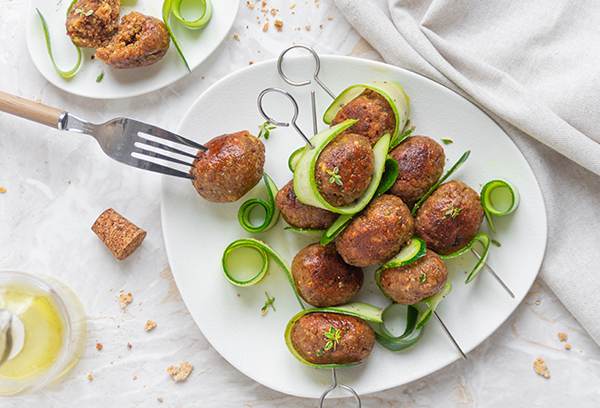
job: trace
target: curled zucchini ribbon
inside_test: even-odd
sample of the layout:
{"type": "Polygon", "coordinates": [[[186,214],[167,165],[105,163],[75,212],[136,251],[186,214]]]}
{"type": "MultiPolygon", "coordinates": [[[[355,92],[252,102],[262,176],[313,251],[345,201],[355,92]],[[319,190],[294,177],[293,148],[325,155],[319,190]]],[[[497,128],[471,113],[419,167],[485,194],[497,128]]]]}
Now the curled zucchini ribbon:
{"type": "Polygon", "coordinates": [[[183,0],[165,0],[162,9],[162,14],[163,20],[171,38],[188,71],[191,72],[189,65],[181,49],[181,47],[174,35],[169,24],[169,18],[171,14],[180,22],[187,27],[193,29],[198,29],[204,27],[211,20],[213,7],[212,6],[211,0],[195,0],[194,2],[201,5],[204,10],[198,19],[191,21],[186,20],[182,17],[180,9],[183,2],[183,0]]]}
{"type": "Polygon", "coordinates": [[[460,158],[446,174],[442,177],[438,181],[414,206],[410,215],[414,217],[418,209],[423,202],[452,174],[467,160],[470,154],[470,149],[463,154],[460,158]]]}
{"type": "Polygon", "coordinates": [[[227,279],[233,284],[237,286],[246,286],[255,285],[261,282],[267,274],[269,267],[269,255],[281,266],[285,273],[297,299],[302,309],[305,308],[294,284],[290,267],[286,261],[275,251],[263,242],[255,239],[249,239],[243,238],[232,242],[224,251],[222,259],[222,265],[223,271],[227,279]],[[263,264],[258,273],[254,276],[247,280],[242,280],[235,278],[231,271],[227,269],[227,259],[231,252],[240,247],[249,247],[257,251],[262,257],[263,264]]]}
{"type": "Polygon", "coordinates": [[[474,244],[478,241],[483,245],[483,251],[473,269],[469,274],[465,282],[466,283],[470,283],[479,273],[483,267],[484,267],[488,257],[491,241],[490,235],[484,234],[479,234],[463,249],[453,254],[447,255],[440,255],[440,257],[445,259],[454,258],[462,255],[473,248],[474,244]]]}
{"type": "Polygon", "coordinates": [[[301,317],[307,314],[315,312],[322,312],[335,313],[357,317],[371,322],[378,323],[382,323],[382,309],[378,307],[365,303],[357,302],[353,302],[342,306],[335,306],[323,308],[316,308],[302,311],[295,315],[287,324],[285,332],[285,338],[286,344],[293,356],[306,365],[316,368],[338,368],[352,366],[360,364],[360,362],[347,364],[315,364],[308,361],[299,354],[293,346],[291,339],[291,332],[294,325],[301,317]]]}
{"type": "Polygon", "coordinates": [[[268,202],[262,199],[251,199],[242,204],[238,213],[238,219],[242,227],[247,231],[253,233],[263,232],[267,231],[277,224],[280,214],[280,210],[275,205],[275,196],[278,190],[272,179],[265,173],[263,176],[263,180],[267,188],[268,202]],[[258,226],[254,226],[250,221],[250,215],[252,211],[257,205],[263,208],[265,212],[265,218],[263,223],[258,226]]]}
{"type": "Polygon", "coordinates": [[[481,202],[485,216],[493,232],[496,232],[491,216],[494,215],[500,216],[512,213],[518,206],[520,202],[520,195],[515,185],[509,181],[504,179],[497,179],[490,181],[484,185],[481,191],[481,202]],[[500,210],[495,207],[492,201],[492,196],[493,190],[501,189],[508,193],[510,198],[509,199],[510,203],[506,210],[500,210]]]}
{"type": "MultiPolygon", "coordinates": [[[[66,78],[70,78],[74,76],[80,68],[82,61],[82,52],[79,46],[74,45],[78,53],[78,58],[77,62],[74,67],[70,70],[66,71],[61,70],[57,65],[54,58],[52,50],[51,43],[50,34],[48,28],[47,23],[41,12],[36,8],[38,14],[42,23],[47,49],[52,63],[55,70],[60,76],[66,78]]],[[[74,0],[69,7],[67,13],[67,15],[75,2],[74,0]]]]}

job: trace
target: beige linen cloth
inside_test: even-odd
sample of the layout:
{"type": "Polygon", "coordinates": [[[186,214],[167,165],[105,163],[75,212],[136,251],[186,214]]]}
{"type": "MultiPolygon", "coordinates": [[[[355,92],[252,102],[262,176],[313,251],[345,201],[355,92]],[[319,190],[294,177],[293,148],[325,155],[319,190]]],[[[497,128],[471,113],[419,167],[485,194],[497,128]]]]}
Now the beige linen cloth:
{"type": "Polygon", "coordinates": [[[419,73],[450,88],[475,103],[496,121],[525,155],[541,186],[548,216],[548,242],[540,276],[600,346],[600,29],[600,8],[597,0],[556,0],[548,1],[526,0],[334,0],[347,19],[388,63],[419,73]]]}

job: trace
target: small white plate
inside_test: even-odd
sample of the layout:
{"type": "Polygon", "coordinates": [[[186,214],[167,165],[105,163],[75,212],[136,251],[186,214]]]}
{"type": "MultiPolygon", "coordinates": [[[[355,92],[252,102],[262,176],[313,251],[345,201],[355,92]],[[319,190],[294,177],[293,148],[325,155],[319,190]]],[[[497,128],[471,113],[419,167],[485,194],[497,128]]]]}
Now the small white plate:
{"type": "MultiPolygon", "coordinates": [[[[401,84],[411,100],[410,117],[417,133],[437,139],[451,139],[453,143],[445,146],[447,171],[465,151],[471,150],[470,158],[453,176],[478,190],[490,179],[503,178],[511,180],[521,192],[521,206],[512,214],[494,219],[498,233],[492,235],[486,222],[482,228],[503,245],[491,248],[489,262],[515,294],[517,299],[511,299],[485,269],[471,284],[463,283],[476,258],[469,254],[448,263],[453,291],[439,306],[438,313],[465,352],[471,351],[495,331],[517,307],[527,293],[539,270],[545,250],[547,231],[545,207],[537,181],[522,154],[503,131],[478,108],[453,92],[421,76],[386,64],[345,57],[323,56],[319,78],[336,94],[350,85],[377,80],[393,80],[401,84]]],[[[332,382],[331,371],[306,367],[287,351],[283,336],[286,323],[300,308],[281,269],[273,261],[270,273],[260,285],[247,288],[237,288],[226,281],[221,268],[221,255],[228,244],[239,238],[253,236],[241,228],[237,219],[238,208],[248,197],[264,195],[262,183],[239,202],[228,204],[209,203],[201,198],[188,180],[164,177],[162,184],[162,221],[167,252],[174,277],[189,310],[202,332],[219,353],[240,371],[262,384],[278,391],[302,397],[317,398],[332,382]],[[266,300],[265,292],[275,299],[274,309],[261,317],[261,309],[266,300]]],[[[197,100],[182,121],[178,132],[201,143],[221,134],[247,129],[255,135],[264,121],[257,109],[257,96],[267,87],[285,88],[295,96],[300,106],[299,127],[311,135],[310,90],[317,89],[317,108],[321,115],[331,102],[330,97],[314,84],[304,87],[289,87],[278,75],[275,61],[268,61],[238,71],[216,83],[197,100]]],[[[337,370],[339,381],[353,388],[361,395],[395,387],[423,377],[459,359],[459,355],[436,321],[432,319],[427,325],[422,340],[413,347],[397,354],[376,345],[370,357],[359,366],[337,370]]],[[[265,142],[267,154],[265,170],[280,188],[293,177],[287,167],[288,156],[303,143],[292,128],[277,128],[265,142]]],[[[270,245],[290,263],[299,250],[313,241],[307,237],[282,230],[287,224],[281,219],[272,230],[254,236],[270,245]]],[[[284,71],[295,80],[311,78],[314,65],[312,57],[286,57],[284,71]]],[[[356,299],[382,307],[389,304],[373,281],[373,268],[366,268],[364,285],[356,299]]],[[[267,112],[276,120],[289,122],[292,112],[288,99],[281,95],[269,94],[264,99],[267,112]]],[[[320,121],[320,131],[327,127],[320,121]]]]}
{"type": "MultiPolygon", "coordinates": [[[[95,49],[83,48],[83,64],[79,72],[72,78],[63,78],[54,69],[47,50],[42,24],[36,10],[40,10],[46,20],[50,34],[54,57],[61,70],[68,70],[75,66],[77,58],[76,50],[66,33],[66,14],[71,1],[67,0],[59,1],[31,0],[27,17],[27,44],[31,57],[40,73],[50,82],[62,90],[80,96],[97,99],[115,99],[136,96],[151,92],[171,84],[185,76],[188,72],[172,41],[165,57],[156,64],[146,67],[130,69],[115,69],[98,60],[91,60],[95,49]],[[104,71],[103,80],[98,84],[95,79],[104,71]]],[[[213,0],[213,14],[211,20],[204,28],[196,30],[186,28],[171,16],[170,25],[183,50],[191,70],[195,69],[217,49],[231,28],[238,12],[239,2],[235,0],[213,0]]],[[[162,19],[162,0],[125,0],[120,13],[121,17],[133,10],[162,19]]]]}

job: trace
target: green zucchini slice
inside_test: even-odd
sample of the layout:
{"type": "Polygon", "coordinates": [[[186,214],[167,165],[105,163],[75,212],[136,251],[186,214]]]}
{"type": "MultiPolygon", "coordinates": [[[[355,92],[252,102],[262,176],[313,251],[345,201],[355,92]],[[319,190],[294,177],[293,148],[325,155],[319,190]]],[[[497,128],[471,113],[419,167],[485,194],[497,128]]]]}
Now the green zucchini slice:
{"type": "Polygon", "coordinates": [[[490,181],[484,185],[481,191],[481,202],[485,216],[493,232],[496,232],[491,216],[494,215],[500,216],[512,213],[518,206],[520,202],[520,195],[518,190],[512,182],[504,179],[497,179],[490,181]],[[500,201],[504,201],[506,209],[502,210],[499,209],[494,205],[493,200],[500,201]],[[499,197],[497,196],[503,194],[499,197]]]}
{"type": "Polygon", "coordinates": [[[481,270],[485,265],[489,252],[491,241],[491,239],[489,235],[483,233],[478,235],[464,248],[457,252],[453,254],[447,255],[440,255],[440,257],[445,259],[458,257],[458,256],[462,255],[473,248],[474,244],[478,241],[482,244],[484,249],[482,255],[481,253],[480,258],[475,265],[473,269],[469,274],[465,282],[465,283],[469,283],[478,275],[481,270]]]}
{"type": "Polygon", "coordinates": [[[267,231],[277,224],[280,214],[280,210],[275,205],[275,196],[278,190],[277,187],[271,178],[265,173],[263,177],[267,190],[268,198],[268,202],[257,198],[249,200],[242,204],[238,212],[238,219],[242,227],[247,231],[253,233],[263,232],[267,231]],[[257,205],[263,208],[265,212],[265,220],[260,226],[254,226],[250,221],[250,215],[252,211],[257,205]]]}
{"type": "Polygon", "coordinates": [[[416,328],[421,314],[419,309],[412,305],[403,305],[396,303],[392,303],[384,310],[382,315],[383,321],[375,331],[376,339],[377,343],[388,350],[396,352],[404,350],[416,344],[421,338],[423,334],[423,326],[416,328]],[[386,327],[386,323],[391,320],[390,315],[396,308],[406,308],[406,328],[402,335],[398,336],[394,336],[386,327]]]}

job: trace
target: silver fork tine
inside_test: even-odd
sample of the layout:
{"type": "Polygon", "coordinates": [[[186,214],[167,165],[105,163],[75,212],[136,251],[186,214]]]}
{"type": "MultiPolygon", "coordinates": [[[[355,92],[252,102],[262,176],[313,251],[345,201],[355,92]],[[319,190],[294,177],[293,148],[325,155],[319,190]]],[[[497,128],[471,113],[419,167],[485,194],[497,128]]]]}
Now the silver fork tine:
{"type": "MultiPolygon", "coordinates": [[[[193,159],[198,159],[198,156],[183,151],[151,140],[143,138],[138,136],[138,140],[135,142],[155,147],[172,153],[176,153],[193,159]]],[[[194,164],[188,164],[191,166],[194,164]]]]}
{"type": "Polygon", "coordinates": [[[183,165],[190,166],[194,166],[192,163],[186,162],[170,156],[164,155],[160,153],[135,147],[132,151],[132,153],[136,153],[163,160],[183,165]]]}
{"type": "Polygon", "coordinates": [[[160,138],[171,141],[179,143],[191,147],[202,150],[208,150],[205,146],[171,132],[164,129],[135,120],[131,119],[126,119],[129,123],[126,125],[135,125],[135,131],[143,133],[160,138]]]}
{"type": "Polygon", "coordinates": [[[135,159],[137,162],[137,164],[132,164],[134,167],[168,175],[184,178],[191,179],[195,179],[191,174],[184,172],[165,166],[148,161],[141,159],[135,159]]]}

